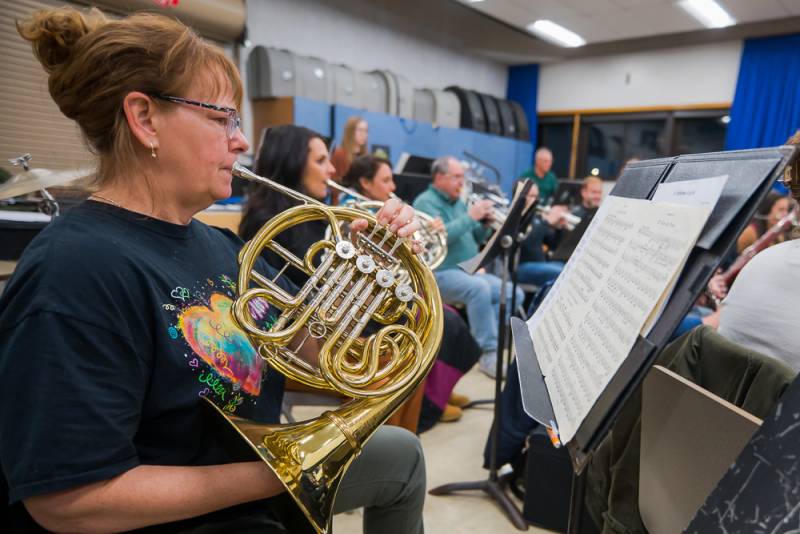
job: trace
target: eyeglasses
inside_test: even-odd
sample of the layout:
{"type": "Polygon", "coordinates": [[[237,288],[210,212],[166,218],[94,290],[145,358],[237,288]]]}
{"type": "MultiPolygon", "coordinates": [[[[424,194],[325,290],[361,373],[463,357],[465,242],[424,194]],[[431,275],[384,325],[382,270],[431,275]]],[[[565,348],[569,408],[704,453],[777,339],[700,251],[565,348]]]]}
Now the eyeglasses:
{"type": "Polygon", "coordinates": [[[227,120],[225,125],[226,135],[229,140],[232,139],[236,131],[240,129],[241,125],[241,119],[237,110],[232,108],[219,106],[212,104],[179,97],[159,94],[153,94],[152,97],[165,101],[174,103],[185,104],[220,112],[226,113],[227,120]]]}

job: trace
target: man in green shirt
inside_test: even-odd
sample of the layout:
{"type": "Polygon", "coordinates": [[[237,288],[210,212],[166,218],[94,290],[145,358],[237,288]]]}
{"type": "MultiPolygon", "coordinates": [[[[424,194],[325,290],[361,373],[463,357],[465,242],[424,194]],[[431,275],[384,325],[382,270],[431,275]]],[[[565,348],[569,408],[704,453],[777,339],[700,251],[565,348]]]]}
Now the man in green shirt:
{"type": "MultiPolygon", "coordinates": [[[[489,200],[478,201],[469,207],[459,198],[464,182],[464,168],[455,158],[445,156],[437,159],[432,166],[432,184],[414,200],[413,207],[418,210],[443,220],[447,234],[447,257],[434,273],[444,302],[462,304],[466,306],[470,331],[481,348],[480,369],[490,376],[495,377],[500,292],[501,280],[496,276],[483,272],[470,275],[458,267],[459,263],[475,256],[479,251],[479,244],[491,233],[486,224],[492,221],[493,203],[489,200]]],[[[524,295],[518,290],[516,302],[522,302],[524,295]]],[[[507,284],[506,289],[510,302],[511,284],[507,284]]]]}
{"type": "Polygon", "coordinates": [[[550,204],[557,189],[558,185],[558,180],[554,172],[552,172],[553,156],[551,150],[545,147],[541,147],[535,152],[534,166],[523,173],[519,178],[527,178],[533,180],[537,185],[539,189],[539,201],[540,205],[546,205],[550,204]]]}

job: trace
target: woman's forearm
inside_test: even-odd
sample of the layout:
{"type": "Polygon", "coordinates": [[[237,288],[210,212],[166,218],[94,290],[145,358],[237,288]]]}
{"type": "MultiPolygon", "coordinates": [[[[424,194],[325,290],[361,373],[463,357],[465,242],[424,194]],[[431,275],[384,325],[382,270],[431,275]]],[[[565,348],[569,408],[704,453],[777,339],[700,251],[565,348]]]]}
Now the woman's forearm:
{"type": "Polygon", "coordinates": [[[112,479],[50,494],[25,499],[24,504],[33,518],[44,527],[55,532],[117,532],[194,517],[239,504],[266,498],[282,492],[284,487],[267,466],[260,462],[248,462],[213,466],[139,466],[112,479]]]}

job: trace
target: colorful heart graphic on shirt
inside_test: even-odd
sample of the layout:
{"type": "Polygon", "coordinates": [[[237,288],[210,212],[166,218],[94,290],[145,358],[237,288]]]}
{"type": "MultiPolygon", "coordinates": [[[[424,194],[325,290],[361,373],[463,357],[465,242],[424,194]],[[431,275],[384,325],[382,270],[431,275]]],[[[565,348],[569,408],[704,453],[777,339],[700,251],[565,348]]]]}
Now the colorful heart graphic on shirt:
{"type": "Polygon", "coordinates": [[[210,306],[195,305],[184,309],[178,317],[178,326],[193,351],[221,377],[229,380],[250,395],[259,395],[261,382],[262,361],[245,335],[234,323],[231,314],[232,300],[223,294],[213,293],[210,299],[210,306]]]}

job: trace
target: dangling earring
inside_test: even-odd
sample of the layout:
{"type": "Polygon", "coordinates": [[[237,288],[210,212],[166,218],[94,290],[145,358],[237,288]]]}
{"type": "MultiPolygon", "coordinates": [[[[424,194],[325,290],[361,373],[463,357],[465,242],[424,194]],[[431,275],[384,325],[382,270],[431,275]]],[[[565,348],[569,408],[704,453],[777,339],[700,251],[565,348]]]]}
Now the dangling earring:
{"type": "Polygon", "coordinates": [[[157,156],[153,142],[151,140],[150,144],[151,152],[151,156],[152,158],[156,158],[157,156]]]}

